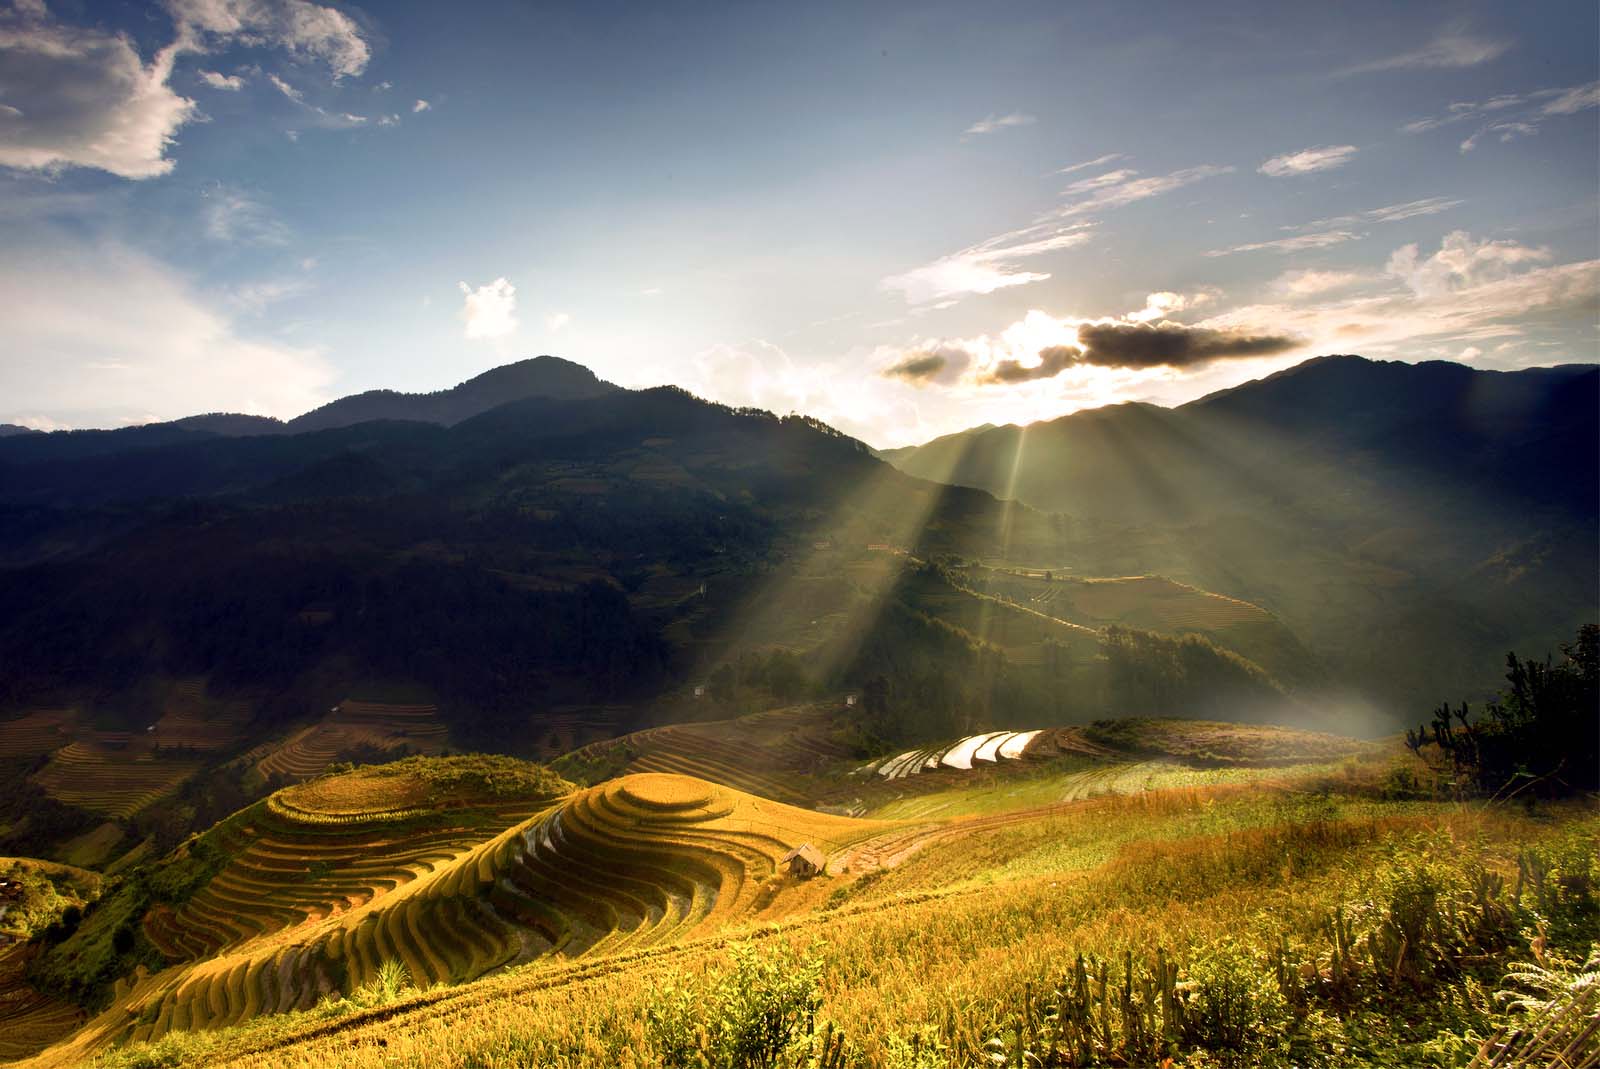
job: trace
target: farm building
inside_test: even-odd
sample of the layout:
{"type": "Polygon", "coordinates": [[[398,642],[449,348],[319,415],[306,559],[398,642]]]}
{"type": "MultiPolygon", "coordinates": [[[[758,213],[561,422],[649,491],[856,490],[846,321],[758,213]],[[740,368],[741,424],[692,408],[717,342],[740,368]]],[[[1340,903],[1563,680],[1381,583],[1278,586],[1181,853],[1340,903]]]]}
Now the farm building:
{"type": "Polygon", "coordinates": [[[823,869],[825,862],[823,855],[811,843],[806,842],[790,851],[780,859],[780,864],[787,866],[790,875],[800,878],[808,878],[815,875],[823,869]]]}

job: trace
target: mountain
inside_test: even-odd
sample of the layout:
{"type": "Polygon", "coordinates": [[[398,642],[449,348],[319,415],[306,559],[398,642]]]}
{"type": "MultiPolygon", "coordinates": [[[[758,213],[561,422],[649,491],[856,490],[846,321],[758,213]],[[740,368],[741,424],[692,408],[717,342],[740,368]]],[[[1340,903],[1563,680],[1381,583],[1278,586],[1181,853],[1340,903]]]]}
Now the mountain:
{"type": "Polygon", "coordinates": [[[28,435],[41,433],[30,428],[13,424],[0,424],[0,438],[28,435]]]}
{"type": "Polygon", "coordinates": [[[1091,565],[1107,574],[1158,573],[1243,598],[1275,613],[1322,654],[1337,676],[1357,681],[1392,707],[1414,707],[1441,698],[1442,679],[1453,674],[1488,689],[1481,667],[1509,648],[1551,649],[1595,613],[1597,517],[1600,513],[1600,370],[1591,364],[1495,373],[1446,362],[1409,364],[1333,355],[1171,409],[1145,404],[1107,406],[1028,426],[985,427],[881,454],[908,473],[978,488],[1125,535],[1080,545],[1064,564],[1091,565]]]}
{"type": "Polygon", "coordinates": [[[581,365],[552,356],[541,356],[492,369],[449,389],[419,395],[379,389],[341,398],[288,421],[236,413],[207,413],[160,423],[109,430],[74,430],[39,434],[23,428],[0,434],[0,464],[78,459],[216,438],[295,434],[342,428],[375,421],[412,421],[450,426],[509,402],[540,397],[567,400],[601,397],[619,390],[581,365]]]}
{"type": "Polygon", "coordinates": [[[1369,509],[1388,507],[1399,491],[1449,491],[1517,500],[1593,517],[1600,498],[1595,442],[1600,367],[1577,365],[1512,372],[1480,371],[1450,362],[1411,364],[1333,356],[1313,359],[1286,371],[1170,409],[1138,402],[1088,410],[1029,426],[981,427],[880,454],[908,473],[989,490],[1047,510],[1127,523],[1195,521],[1211,516],[1307,507],[1358,487],[1380,496],[1363,504],[1369,509]]]}
{"type": "Polygon", "coordinates": [[[256,797],[272,777],[409,746],[475,748],[539,757],[581,729],[599,737],[848,690],[875,695],[849,728],[858,750],[1118,715],[1176,714],[1381,733],[1415,721],[1441,699],[1487,692],[1505,650],[1551,651],[1594,614],[1592,435],[1593,368],[1507,376],[1336,358],[1175,409],[1123,404],[1024,429],[990,428],[893,456],[940,479],[905,473],[821,422],[707,403],[678,388],[619,390],[560,360],[527,361],[433,396],[363,395],[367,411],[435,415],[236,436],[250,421],[223,416],[122,430],[23,436],[0,441],[0,826],[0,849],[36,854],[114,818],[130,837],[168,845],[256,797]],[[534,386],[587,396],[524,395],[450,423],[449,414],[534,386]],[[101,767],[120,794],[82,793],[84,762],[101,767]],[[383,729],[339,709],[391,708],[383,729]]]}
{"type": "Polygon", "coordinates": [[[406,420],[453,425],[508,402],[534,397],[574,400],[598,397],[615,392],[618,388],[597,378],[588,368],[553,356],[541,356],[492,369],[447,390],[424,394],[408,394],[387,390],[374,390],[342,398],[288,421],[287,430],[298,433],[346,426],[376,420],[406,420]]]}

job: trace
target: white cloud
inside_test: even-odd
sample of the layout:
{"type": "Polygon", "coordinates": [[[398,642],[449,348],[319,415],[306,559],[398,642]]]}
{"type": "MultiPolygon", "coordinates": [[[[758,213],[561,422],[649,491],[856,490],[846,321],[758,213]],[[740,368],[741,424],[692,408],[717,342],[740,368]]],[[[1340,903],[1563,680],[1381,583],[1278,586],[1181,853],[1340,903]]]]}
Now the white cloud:
{"type": "Polygon", "coordinates": [[[1461,154],[1471,153],[1485,137],[1497,136],[1498,141],[1507,142],[1537,133],[1542,124],[1553,117],[1569,115],[1600,106],[1600,81],[1575,87],[1543,89],[1524,94],[1504,94],[1479,102],[1455,102],[1443,114],[1406,123],[1400,129],[1405,133],[1418,134],[1468,120],[1489,121],[1458,144],[1461,154]]]}
{"type": "Polygon", "coordinates": [[[1358,239],[1360,235],[1347,230],[1331,230],[1260,242],[1242,244],[1226,248],[1207,251],[1206,257],[1218,257],[1253,251],[1269,251],[1285,254],[1329,247],[1358,239]]]}
{"type": "Polygon", "coordinates": [[[963,132],[968,136],[984,135],[1007,128],[1031,125],[1036,122],[1036,117],[1025,113],[1009,113],[1002,115],[991,115],[974,123],[963,132]]]}
{"type": "Polygon", "coordinates": [[[549,332],[555,333],[560,331],[571,323],[572,318],[570,314],[562,312],[551,314],[546,319],[546,327],[549,332]]]}
{"type": "Polygon", "coordinates": [[[1455,208],[1463,204],[1464,200],[1439,197],[1431,197],[1340,216],[1320,219],[1303,224],[1282,227],[1281,229],[1302,231],[1346,228],[1365,223],[1387,223],[1436,214],[1455,208]]]}
{"type": "Polygon", "coordinates": [[[1414,243],[1403,246],[1392,254],[1386,268],[1388,274],[1400,280],[1417,295],[1425,297],[1471,289],[1509,278],[1517,266],[1548,261],[1553,257],[1549,249],[1527,247],[1513,241],[1474,241],[1466,231],[1458,230],[1445,235],[1438,252],[1426,258],[1420,256],[1419,246],[1414,243]]]}
{"type": "Polygon", "coordinates": [[[1592,82],[1587,85],[1571,88],[1560,92],[1555,98],[1544,105],[1540,110],[1546,115],[1567,115],[1591,108],[1600,107],[1600,82],[1592,82]]]}
{"type": "MultiPolygon", "coordinates": [[[[368,117],[344,112],[334,112],[306,100],[304,91],[290,84],[276,74],[268,74],[268,81],[284,96],[302,108],[310,124],[315,128],[330,129],[346,129],[363,125],[369,121],[368,117]]],[[[398,116],[392,115],[386,118],[380,117],[378,125],[387,126],[398,123],[398,116]]],[[[298,140],[298,130],[289,130],[288,135],[291,140],[298,140]]]]}
{"type": "Polygon", "coordinates": [[[1063,195],[1079,195],[1122,183],[1136,176],[1139,172],[1133,169],[1116,169],[1091,178],[1083,179],[1073,182],[1063,190],[1063,195]]]}
{"type": "Polygon", "coordinates": [[[1015,261],[1073,247],[1091,239],[1091,231],[1086,224],[1058,226],[1031,227],[1001,235],[898,275],[887,277],[880,282],[880,289],[901,292],[909,303],[920,304],[966,294],[987,294],[1000,289],[1049,279],[1050,274],[1023,270],[1016,266],[1015,261]]]}
{"type": "Polygon", "coordinates": [[[1273,177],[1296,176],[1334,169],[1347,163],[1358,151],[1357,147],[1352,145],[1314,147],[1273,157],[1265,161],[1258,169],[1260,173],[1273,177]]]}
{"type": "Polygon", "coordinates": [[[413,113],[419,113],[430,110],[432,106],[429,101],[422,99],[417,99],[411,109],[413,113]]]}
{"type": "Polygon", "coordinates": [[[1353,74],[1402,69],[1456,69],[1474,66],[1493,60],[1510,49],[1512,42],[1476,37],[1460,31],[1449,31],[1441,34],[1428,44],[1420,48],[1349,68],[1342,73],[1353,74]]]}
{"type": "Polygon", "coordinates": [[[198,76],[205,84],[214,89],[229,91],[238,91],[242,89],[245,83],[244,77],[237,75],[224,75],[215,71],[199,71],[198,76]]]}
{"type": "Polygon", "coordinates": [[[1198,181],[1230,173],[1235,169],[1231,166],[1202,165],[1175,171],[1165,175],[1142,178],[1132,177],[1138,173],[1133,171],[1118,172],[1119,181],[1094,187],[1077,200],[1054,210],[1049,215],[1055,218],[1071,218],[1126,206],[1133,203],[1168,193],[1198,181]]]}
{"type": "Polygon", "coordinates": [[[460,314],[465,323],[464,336],[470,340],[493,339],[509,335],[517,329],[515,287],[503,276],[474,289],[465,282],[457,283],[465,298],[460,314]]]}
{"type": "Polygon", "coordinates": [[[311,291],[311,283],[303,277],[293,276],[241,284],[228,289],[226,296],[229,304],[243,311],[257,315],[271,305],[303,295],[311,291]]]}
{"type": "Polygon", "coordinates": [[[303,92],[290,85],[276,74],[269,74],[268,81],[286,97],[295,102],[303,102],[304,96],[303,92]]]}
{"type": "Polygon", "coordinates": [[[1324,351],[1407,354],[1429,339],[1442,339],[1460,344],[1525,337],[1539,330],[1557,330],[1591,345],[1592,324],[1600,313],[1600,259],[1546,266],[1551,252],[1508,241],[1477,241],[1461,230],[1445,236],[1438,251],[1425,257],[1416,244],[1400,247],[1389,258],[1384,275],[1371,278],[1375,284],[1387,280],[1388,290],[1320,303],[1303,302],[1253,305],[1229,311],[1202,324],[1245,329],[1287,330],[1311,339],[1314,348],[1324,351]]]}
{"type": "Polygon", "coordinates": [[[1349,271],[1304,269],[1287,271],[1274,280],[1270,286],[1273,291],[1291,299],[1318,295],[1352,286],[1363,281],[1363,275],[1349,271]]]}
{"type": "Polygon", "coordinates": [[[105,425],[223,410],[291,417],[325,402],[335,373],[317,350],[242,336],[229,316],[211,307],[169,268],[117,242],[82,242],[62,232],[51,232],[0,264],[0,292],[7,293],[7,358],[0,362],[0,394],[6,406],[80,426],[105,425]]]}
{"type": "Polygon", "coordinates": [[[1027,226],[990,239],[911,270],[882,280],[879,289],[902,292],[909,303],[919,304],[972,294],[986,294],[1001,289],[1050,279],[1049,273],[1021,269],[1016,261],[1079,246],[1091,239],[1093,223],[1082,217],[1117,208],[1172,191],[1197,181],[1230,172],[1233,168],[1205,165],[1142,179],[1129,168],[1073,184],[1062,194],[1073,199],[1042,214],[1027,226]]]}
{"type": "Polygon", "coordinates": [[[282,49],[299,58],[312,59],[326,64],[336,78],[361,74],[370,60],[370,49],[355,22],[338,10],[302,0],[167,0],[167,6],[179,28],[180,40],[188,50],[207,51],[215,44],[230,43],[282,49]]]}
{"type": "Polygon", "coordinates": [[[1118,153],[1113,153],[1100,156],[1092,160],[1086,161],[1061,168],[1055,173],[1060,174],[1074,173],[1080,170],[1089,169],[1110,164],[1127,158],[1126,154],[1118,153]]]}
{"type": "Polygon", "coordinates": [[[289,235],[288,228],[273,216],[264,204],[250,194],[240,189],[219,185],[202,190],[201,196],[205,202],[202,213],[207,235],[216,241],[269,245],[286,245],[289,235]]]}
{"type": "Polygon", "coordinates": [[[1208,303],[1212,298],[1211,294],[1203,292],[1187,295],[1169,291],[1161,291],[1148,294],[1144,308],[1128,314],[1124,318],[1130,322],[1149,322],[1164,319],[1176,313],[1208,303]]]}
{"type": "MultiPolygon", "coordinates": [[[[177,35],[146,64],[129,35],[56,22],[41,2],[18,3],[0,12],[0,78],[9,99],[0,115],[0,166],[49,172],[69,167],[94,168],[132,180],[165,175],[175,164],[166,155],[180,127],[199,116],[194,102],[174,92],[168,84],[178,55],[202,53],[233,43],[279,49],[327,64],[336,78],[361,73],[371,54],[355,23],[341,12],[302,0],[167,0],[177,35]]],[[[214,89],[238,89],[241,79],[206,70],[199,78],[214,89]]],[[[299,95],[279,79],[273,82],[296,100],[299,95]]]]}
{"type": "Polygon", "coordinates": [[[10,105],[0,116],[0,166],[50,172],[69,167],[95,168],[132,180],[170,173],[175,163],[164,156],[178,128],[197,114],[194,102],[173,92],[167,84],[177,52],[176,45],[161,50],[147,67],[128,36],[69,26],[49,21],[42,7],[0,12],[0,76],[10,105]]]}
{"type": "Polygon", "coordinates": [[[379,116],[378,123],[379,127],[390,127],[399,125],[400,121],[400,117],[396,114],[379,116]]]}

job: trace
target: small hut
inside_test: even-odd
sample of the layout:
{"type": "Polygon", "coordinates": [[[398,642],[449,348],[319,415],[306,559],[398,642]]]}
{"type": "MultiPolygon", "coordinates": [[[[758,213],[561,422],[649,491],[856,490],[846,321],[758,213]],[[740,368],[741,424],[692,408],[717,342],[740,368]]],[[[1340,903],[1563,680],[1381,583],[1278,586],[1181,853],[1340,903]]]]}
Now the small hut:
{"type": "Polygon", "coordinates": [[[808,878],[822,871],[826,861],[823,856],[811,843],[806,842],[790,851],[781,858],[780,864],[787,866],[790,875],[799,878],[808,878]]]}

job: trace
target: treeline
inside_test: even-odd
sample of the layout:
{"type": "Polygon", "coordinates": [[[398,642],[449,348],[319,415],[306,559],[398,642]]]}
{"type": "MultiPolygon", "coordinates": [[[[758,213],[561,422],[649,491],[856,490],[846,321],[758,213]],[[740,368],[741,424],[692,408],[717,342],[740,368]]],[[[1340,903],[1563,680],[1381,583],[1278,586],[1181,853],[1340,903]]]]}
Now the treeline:
{"type": "Polygon", "coordinates": [[[1260,719],[1283,708],[1290,700],[1276,680],[1255,664],[1195,633],[1173,637],[1114,625],[1103,632],[1099,655],[1105,666],[1106,710],[1118,716],[1146,715],[1243,720],[1260,719]]]}
{"type": "Polygon", "coordinates": [[[1434,710],[1430,721],[1407,733],[1407,746],[1419,756],[1436,760],[1450,775],[1449,785],[1457,794],[1476,793],[1505,798],[1521,795],[1550,797],[1600,789],[1600,625],[1583,625],[1573,642],[1561,645],[1561,661],[1524,659],[1507,652],[1506,689],[1475,714],[1466,701],[1453,708],[1447,701],[1434,710]]]}

